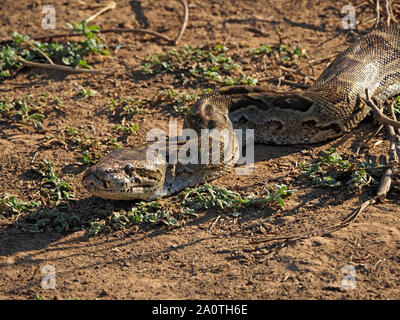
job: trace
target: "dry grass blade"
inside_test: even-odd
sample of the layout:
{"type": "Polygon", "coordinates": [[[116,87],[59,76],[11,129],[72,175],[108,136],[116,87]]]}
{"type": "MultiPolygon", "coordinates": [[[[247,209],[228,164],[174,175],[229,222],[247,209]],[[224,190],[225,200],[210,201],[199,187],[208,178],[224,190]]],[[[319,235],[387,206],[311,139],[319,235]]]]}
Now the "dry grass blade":
{"type": "Polygon", "coordinates": [[[97,12],[91,16],[87,19],[86,18],[86,22],[89,22],[95,19],[96,17],[109,10],[111,10],[115,9],[117,5],[116,2],[112,1],[105,6],[105,7],[101,9],[97,12]]]}
{"type": "Polygon", "coordinates": [[[186,0],[180,0],[180,1],[184,8],[184,16],[182,25],[177,37],[174,42],[176,46],[178,44],[181,38],[182,37],[187,25],[189,17],[189,10],[188,5],[186,0]]]}
{"type": "Polygon", "coordinates": [[[375,29],[378,28],[380,20],[380,0],[376,0],[376,22],[374,27],[375,29]]]}

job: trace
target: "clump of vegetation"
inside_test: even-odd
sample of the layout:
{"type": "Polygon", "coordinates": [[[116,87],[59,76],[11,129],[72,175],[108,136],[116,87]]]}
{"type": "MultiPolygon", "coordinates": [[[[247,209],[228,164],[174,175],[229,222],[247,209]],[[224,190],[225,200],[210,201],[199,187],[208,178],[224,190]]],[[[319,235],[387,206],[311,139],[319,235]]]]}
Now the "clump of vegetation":
{"type": "Polygon", "coordinates": [[[268,44],[259,46],[259,47],[250,50],[251,53],[257,55],[266,55],[270,57],[274,57],[277,61],[283,64],[288,65],[297,64],[299,59],[308,57],[304,49],[297,45],[294,46],[290,41],[291,40],[290,36],[286,35],[282,35],[282,34],[279,28],[275,28],[275,33],[279,36],[280,42],[278,45],[272,46],[268,44]]]}
{"type": "Polygon", "coordinates": [[[6,195],[3,199],[0,199],[0,206],[3,206],[9,209],[13,214],[17,214],[25,212],[25,213],[29,213],[33,212],[39,208],[41,207],[42,203],[39,199],[39,201],[35,201],[25,202],[13,196],[6,195]]]}
{"type": "MultiPolygon", "coordinates": [[[[263,198],[255,199],[251,197],[244,198],[239,194],[222,187],[216,187],[208,184],[204,184],[193,188],[189,188],[179,194],[178,197],[182,206],[187,209],[181,211],[187,214],[197,215],[193,211],[217,207],[222,209],[227,208],[235,208],[256,203],[263,203],[278,204],[283,207],[284,203],[282,198],[290,195],[297,190],[288,190],[285,185],[276,185],[275,188],[271,187],[267,190],[263,198]]],[[[129,210],[124,210],[114,211],[105,218],[97,218],[90,222],[88,229],[91,234],[99,234],[113,230],[126,229],[133,225],[143,223],[158,224],[162,223],[170,227],[178,227],[182,225],[170,210],[159,201],[152,201],[150,202],[140,202],[136,204],[129,210]]]]}
{"type": "Polygon", "coordinates": [[[113,125],[112,129],[117,132],[122,133],[126,135],[132,135],[137,134],[138,129],[139,129],[138,125],[134,124],[127,124],[125,118],[123,118],[121,124],[117,124],[113,125]]]}
{"type": "Polygon", "coordinates": [[[81,100],[90,98],[98,95],[98,92],[96,90],[92,89],[85,88],[81,86],[76,96],[76,98],[81,100]]]}
{"type": "Polygon", "coordinates": [[[84,223],[82,216],[70,210],[65,206],[64,208],[58,207],[51,207],[43,208],[32,213],[26,217],[26,223],[28,223],[28,231],[36,233],[37,232],[49,232],[53,231],[60,232],[75,231],[82,230],[84,223]]]}
{"type": "Polygon", "coordinates": [[[344,159],[342,155],[333,148],[328,148],[330,149],[321,152],[317,161],[309,165],[302,163],[299,165],[302,170],[301,176],[307,178],[315,185],[327,188],[336,188],[347,187],[354,190],[375,183],[377,178],[382,174],[382,170],[379,165],[371,161],[367,162],[352,161],[344,159]]]}
{"type": "Polygon", "coordinates": [[[64,131],[59,134],[56,134],[55,137],[60,141],[71,143],[73,147],[94,147],[98,145],[100,143],[98,139],[90,137],[90,135],[84,131],[70,126],[65,126],[64,131]]]}
{"type": "Polygon", "coordinates": [[[105,207],[101,205],[95,205],[82,214],[82,209],[69,208],[67,203],[63,203],[57,207],[45,208],[40,209],[33,212],[26,217],[25,222],[29,225],[28,230],[31,232],[43,232],[52,231],[61,232],[83,230],[87,231],[91,235],[95,235],[107,233],[113,231],[126,229],[135,225],[143,223],[152,224],[163,224],[172,227],[179,227],[180,223],[173,216],[172,212],[156,201],[150,202],[139,202],[127,210],[116,210],[109,204],[105,207]]]}
{"type": "Polygon", "coordinates": [[[137,99],[130,97],[132,96],[128,96],[123,98],[115,100],[116,99],[111,98],[109,103],[106,104],[106,109],[114,114],[117,114],[121,116],[131,116],[137,114],[142,113],[143,109],[142,104],[143,106],[143,102],[141,99],[137,99]]]}
{"type": "Polygon", "coordinates": [[[206,184],[187,189],[181,193],[182,201],[182,205],[195,210],[218,207],[222,209],[227,208],[236,208],[241,206],[254,204],[257,203],[266,203],[273,204],[277,203],[283,208],[285,204],[282,198],[296,192],[296,190],[288,190],[286,185],[275,185],[275,188],[270,186],[268,189],[265,189],[265,197],[259,198],[255,198],[251,196],[243,197],[238,193],[227,189],[223,187],[212,186],[206,183],[206,184]]]}
{"type": "Polygon", "coordinates": [[[45,117],[42,109],[38,103],[34,101],[31,95],[26,95],[21,99],[15,99],[11,101],[7,98],[0,100],[0,115],[12,121],[24,123],[31,123],[34,129],[38,131],[42,131],[43,127],[43,121],[45,117]]]}
{"type": "Polygon", "coordinates": [[[47,57],[55,63],[73,67],[78,66],[85,68],[92,68],[85,59],[91,53],[99,53],[105,55],[109,55],[108,46],[104,44],[99,35],[100,29],[98,25],[94,25],[88,26],[85,20],[80,23],[67,24],[73,31],[85,37],[84,39],[77,42],[60,43],[56,42],[49,43],[32,40],[29,36],[20,34],[16,32],[12,33],[12,42],[4,46],[0,46],[0,81],[11,76],[16,71],[23,66],[19,57],[28,61],[41,62],[46,62],[47,57]]]}
{"type": "Polygon", "coordinates": [[[255,85],[258,81],[250,76],[241,74],[236,77],[233,76],[241,73],[241,68],[238,64],[234,62],[232,58],[226,55],[228,48],[222,45],[218,45],[211,47],[205,47],[197,48],[190,46],[185,46],[182,48],[170,51],[160,54],[155,54],[147,56],[142,66],[142,71],[146,74],[154,74],[162,72],[167,72],[176,74],[182,80],[188,78],[197,79],[204,82],[222,83],[227,85],[240,84],[255,85]]]}
{"type": "Polygon", "coordinates": [[[172,89],[163,90],[159,91],[158,96],[162,102],[164,100],[173,105],[175,111],[185,113],[189,110],[189,104],[197,100],[199,97],[212,91],[210,88],[205,89],[191,93],[181,92],[177,90],[172,88],[172,89]]]}
{"type": "Polygon", "coordinates": [[[89,232],[92,234],[97,234],[111,231],[112,230],[117,230],[124,229],[136,224],[143,223],[157,224],[162,223],[171,227],[179,227],[180,225],[178,221],[172,216],[172,212],[164,207],[158,201],[154,201],[150,202],[141,202],[132,207],[130,210],[122,210],[114,212],[105,219],[96,219],[90,223],[89,232]]]}
{"type": "MultiPolygon", "coordinates": [[[[57,144],[64,146],[64,148],[71,150],[81,149],[82,157],[76,163],[80,165],[92,165],[98,162],[104,151],[102,147],[106,146],[110,150],[118,149],[122,147],[115,138],[109,137],[103,140],[100,140],[84,130],[69,126],[66,126],[64,129],[55,134],[45,136],[46,142],[41,145],[47,147],[57,144]]],[[[135,128],[130,129],[134,131],[135,128]]]]}
{"type": "Polygon", "coordinates": [[[97,162],[101,155],[100,150],[101,143],[98,139],[93,137],[88,133],[84,131],[70,126],[66,126],[63,130],[58,133],[51,135],[46,135],[47,142],[46,145],[56,143],[62,145],[66,148],[73,150],[79,148],[84,149],[83,159],[80,164],[90,165],[97,162]]]}
{"type": "MultiPolygon", "coordinates": [[[[171,209],[171,204],[160,200],[148,202],[140,202],[127,209],[115,209],[111,203],[105,204],[101,203],[91,204],[89,208],[77,208],[71,202],[72,196],[69,185],[54,172],[54,163],[45,160],[37,169],[41,173],[43,181],[41,194],[51,199],[48,207],[43,207],[41,201],[22,202],[12,195],[0,200],[0,205],[6,207],[14,213],[26,213],[18,224],[24,229],[30,232],[61,232],[85,230],[92,235],[102,234],[117,230],[125,230],[137,224],[163,224],[169,227],[181,227],[181,222],[177,216],[171,209]]],[[[243,197],[239,194],[223,187],[218,187],[205,184],[192,188],[188,188],[177,196],[179,200],[178,209],[181,205],[181,213],[197,216],[195,211],[214,208],[226,209],[252,205],[257,203],[271,205],[278,205],[282,207],[285,205],[283,198],[288,196],[297,190],[288,190],[285,185],[276,185],[265,190],[264,197],[256,198],[251,196],[243,197]]]]}
{"type": "MultiPolygon", "coordinates": [[[[94,151],[85,150],[80,161],[78,161],[78,164],[83,165],[90,166],[95,164],[98,162],[102,155],[101,153],[94,151]]],[[[119,148],[121,147],[120,145],[119,148]]]]}
{"type": "Polygon", "coordinates": [[[74,194],[71,193],[72,187],[64,180],[59,177],[58,173],[54,170],[55,162],[45,160],[36,167],[32,168],[41,175],[43,184],[42,185],[44,188],[41,189],[41,193],[49,199],[49,205],[57,205],[62,201],[66,201],[74,198],[74,194]]]}

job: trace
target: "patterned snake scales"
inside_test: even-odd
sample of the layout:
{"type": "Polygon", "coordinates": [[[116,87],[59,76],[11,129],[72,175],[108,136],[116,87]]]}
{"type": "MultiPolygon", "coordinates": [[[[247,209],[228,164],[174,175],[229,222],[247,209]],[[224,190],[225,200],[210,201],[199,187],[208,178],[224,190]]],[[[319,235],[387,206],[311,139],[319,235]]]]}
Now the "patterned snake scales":
{"type": "Polygon", "coordinates": [[[365,97],[365,89],[368,89],[369,95],[377,101],[384,101],[388,98],[400,93],[400,27],[395,26],[386,29],[376,30],[358,40],[338,56],[323,72],[311,87],[301,92],[278,93],[258,87],[233,87],[210,93],[198,100],[185,117],[184,128],[190,128],[198,132],[198,138],[189,139],[178,137],[178,144],[166,142],[167,154],[171,151],[177,151],[185,145],[189,144],[198,146],[198,152],[210,151],[210,160],[217,148],[210,148],[211,143],[203,143],[208,139],[216,139],[218,147],[225,152],[222,161],[204,161],[198,164],[169,161],[168,157],[146,157],[147,148],[137,150],[125,148],[112,152],[86,171],[83,178],[83,185],[92,194],[101,198],[122,200],[137,199],[149,200],[173,194],[187,187],[215,179],[229,172],[237,161],[239,152],[238,141],[232,129],[254,129],[254,142],[268,144],[299,144],[320,142],[342,135],[357,126],[371,110],[363,101],[365,97]],[[214,137],[212,132],[225,129],[234,136],[229,143],[219,137],[214,137]],[[200,135],[202,128],[210,130],[204,141],[200,135]]]}

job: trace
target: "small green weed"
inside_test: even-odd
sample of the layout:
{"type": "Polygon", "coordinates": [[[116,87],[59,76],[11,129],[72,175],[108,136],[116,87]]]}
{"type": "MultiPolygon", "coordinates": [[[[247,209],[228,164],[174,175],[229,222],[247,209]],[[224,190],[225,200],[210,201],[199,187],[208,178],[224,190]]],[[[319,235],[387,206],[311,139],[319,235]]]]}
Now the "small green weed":
{"type": "Polygon", "coordinates": [[[58,42],[48,43],[43,43],[31,39],[26,35],[22,35],[16,32],[12,33],[12,43],[4,46],[0,46],[0,81],[11,76],[14,72],[18,70],[22,65],[18,58],[19,57],[29,61],[46,62],[43,53],[55,63],[70,66],[81,66],[85,68],[91,68],[85,59],[90,53],[99,53],[105,55],[109,55],[108,46],[100,39],[99,30],[99,26],[95,25],[88,26],[84,20],[79,24],[77,23],[67,24],[72,30],[84,36],[84,39],[77,42],[57,43],[58,42]]]}
{"type": "Polygon", "coordinates": [[[377,177],[383,171],[378,167],[380,166],[371,161],[362,163],[343,159],[342,155],[333,148],[330,148],[321,152],[317,161],[310,165],[302,163],[299,166],[302,170],[301,176],[311,180],[312,183],[318,186],[329,188],[339,188],[345,186],[349,187],[351,189],[357,189],[371,184],[375,182],[374,177],[377,177]]]}
{"type": "Polygon", "coordinates": [[[23,99],[16,99],[12,102],[7,98],[0,100],[0,115],[13,121],[24,123],[32,123],[33,127],[36,131],[42,131],[43,127],[43,121],[45,117],[43,113],[42,114],[42,109],[37,102],[33,100],[32,96],[26,94],[23,99]]]}
{"type": "Polygon", "coordinates": [[[78,164],[83,165],[90,166],[96,164],[100,158],[101,158],[102,154],[98,152],[92,152],[88,150],[85,150],[81,161],[78,161],[78,164]]]}
{"type": "Polygon", "coordinates": [[[91,137],[87,132],[78,129],[70,126],[66,126],[62,132],[52,135],[46,135],[46,139],[53,141],[65,146],[69,145],[69,148],[74,149],[79,147],[82,148],[95,148],[100,145],[100,141],[96,138],[91,137]]]}
{"type": "Polygon", "coordinates": [[[134,124],[132,125],[126,124],[125,117],[120,124],[115,124],[112,128],[114,131],[125,134],[126,135],[132,135],[137,134],[138,129],[138,125],[134,124]]]}
{"type": "Polygon", "coordinates": [[[179,49],[166,52],[162,54],[155,54],[147,56],[141,68],[145,74],[154,74],[162,72],[167,72],[176,74],[180,79],[196,79],[205,82],[221,83],[227,85],[246,82],[251,85],[256,83],[256,79],[244,75],[238,78],[232,78],[232,74],[238,74],[241,70],[240,66],[232,60],[232,58],[226,55],[229,49],[222,45],[216,45],[212,47],[203,47],[197,48],[190,46],[185,46],[179,49]]]}
{"type": "Polygon", "coordinates": [[[265,194],[264,201],[273,203],[276,202],[283,208],[285,205],[284,200],[281,198],[289,196],[297,191],[296,189],[288,189],[286,185],[282,184],[278,184],[274,186],[276,187],[269,186],[268,189],[265,189],[265,194]]]}
{"type": "Polygon", "coordinates": [[[106,109],[121,116],[125,115],[128,116],[138,114],[142,112],[143,111],[142,106],[143,102],[139,99],[135,99],[129,96],[127,96],[116,101],[115,99],[111,98],[109,103],[106,104],[106,109]]]}
{"type": "Polygon", "coordinates": [[[64,180],[60,178],[54,168],[55,164],[54,162],[45,160],[37,167],[33,167],[34,170],[41,174],[43,182],[44,189],[41,190],[43,194],[48,196],[51,205],[58,204],[62,201],[70,200],[74,198],[74,194],[71,193],[72,187],[64,180]]]}
{"type": "Polygon", "coordinates": [[[4,205],[14,213],[28,212],[29,213],[34,211],[41,207],[42,203],[41,201],[35,201],[25,202],[19,199],[14,196],[6,196],[2,199],[0,199],[0,206],[4,205]]]}
{"type": "Polygon", "coordinates": [[[77,94],[77,99],[81,99],[79,100],[91,98],[98,95],[98,92],[96,90],[92,89],[86,89],[82,87],[81,86],[77,94]]]}
{"type": "Polygon", "coordinates": [[[26,217],[26,221],[29,225],[28,230],[33,233],[44,232],[50,232],[52,231],[59,232],[76,231],[84,229],[85,222],[82,217],[78,214],[70,210],[66,207],[62,209],[58,207],[50,207],[35,211],[26,217]]]}
{"type": "Polygon", "coordinates": [[[179,227],[180,225],[178,221],[173,217],[171,211],[170,211],[162,206],[156,201],[150,202],[140,202],[134,206],[129,210],[121,210],[113,213],[105,219],[97,219],[90,223],[89,232],[94,235],[97,234],[107,232],[114,230],[124,229],[136,224],[145,223],[155,224],[162,223],[172,227],[179,227]]]}
{"type": "MultiPolygon", "coordinates": [[[[400,95],[399,95],[395,97],[394,98],[394,109],[396,116],[396,117],[399,122],[400,118],[400,95]]],[[[0,107],[1,109],[1,105],[0,107]]]]}
{"type": "Polygon", "coordinates": [[[188,111],[189,107],[189,104],[197,100],[199,97],[212,91],[213,90],[209,88],[205,89],[200,90],[202,91],[197,91],[193,93],[180,92],[177,90],[172,88],[172,89],[163,90],[159,91],[158,96],[161,100],[166,100],[174,106],[175,111],[184,113],[188,111]]]}
{"type": "Polygon", "coordinates": [[[297,64],[300,58],[307,58],[306,51],[298,45],[294,46],[294,45],[290,43],[291,38],[287,35],[282,35],[282,34],[279,28],[275,28],[275,32],[279,37],[280,41],[279,45],[274,46],[268,45],[262,45],[256,48],[250,50],[250,53],[256,55],[266,55],[270,57],[274,57],[278,61],[286,65],[297,64]]]}

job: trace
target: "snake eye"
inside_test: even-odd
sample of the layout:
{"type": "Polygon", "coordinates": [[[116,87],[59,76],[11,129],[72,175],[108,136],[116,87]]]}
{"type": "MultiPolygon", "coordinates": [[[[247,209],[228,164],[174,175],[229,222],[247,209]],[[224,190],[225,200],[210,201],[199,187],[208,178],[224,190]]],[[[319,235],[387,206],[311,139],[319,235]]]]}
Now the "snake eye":
{"type": "Polygon", "coordinates": [[[124,169],[127,174],[130,175],[132,174],[134,168],[133,167],[131,164],[127,164],[124,169]]]}

